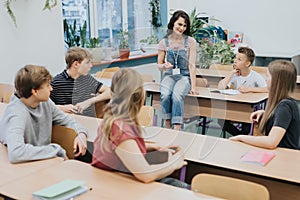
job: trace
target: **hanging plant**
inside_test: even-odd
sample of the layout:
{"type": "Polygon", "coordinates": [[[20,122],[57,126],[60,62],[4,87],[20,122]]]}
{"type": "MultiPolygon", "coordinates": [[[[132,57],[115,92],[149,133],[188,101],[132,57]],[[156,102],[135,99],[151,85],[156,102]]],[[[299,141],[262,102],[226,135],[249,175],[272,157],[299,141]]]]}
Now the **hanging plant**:
{"type": "MultiPolygon", "coordinates": [[[[16,19],[16,18],[12,10],[10,4],[11,6],[11,2],[14,0],[6,0],[6,9],[9,15],[13,21],[15,25],[16,26],[17,26],[16,19]]],[[[57,5],[57,0],[45,0],[45,4],[43,10],[47,10],[46,9],[50,10],[57,5]]]]}
{"type": "Polygon", "coordinates": [[[150,21],[152,25],[154,28],[158,28],[162,26],[160,12],[160,0],[152,0],[148,3],[150,4],[150,9],[152,17],[151,21],[150,21]]]}

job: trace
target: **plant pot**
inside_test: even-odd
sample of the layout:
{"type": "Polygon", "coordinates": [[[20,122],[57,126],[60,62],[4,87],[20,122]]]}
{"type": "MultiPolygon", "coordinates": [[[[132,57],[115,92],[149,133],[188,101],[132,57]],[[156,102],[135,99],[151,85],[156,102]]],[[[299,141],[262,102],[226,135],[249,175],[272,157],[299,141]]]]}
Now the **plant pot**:
{"type": "Polygon", "coordinates": [[[130,54],[130,49],[119,49],[119,53],[120,59],[128,59],[130,54]]]}

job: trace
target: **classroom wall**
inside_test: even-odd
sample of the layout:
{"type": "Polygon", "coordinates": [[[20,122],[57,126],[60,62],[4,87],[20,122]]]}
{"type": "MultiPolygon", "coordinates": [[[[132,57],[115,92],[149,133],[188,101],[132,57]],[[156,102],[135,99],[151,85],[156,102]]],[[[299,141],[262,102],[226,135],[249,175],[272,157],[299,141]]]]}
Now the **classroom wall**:
{"type": "Polygon", "coordinates": [[[286,1],[278,0],[271,1],[265,0],[254,0],[250,1],[230,0],[189,0],[184,2],[181,0],[168,0],[168,9],[183,9],[189,13],[195,6],[199,12],[206,12],[208,16],[213,16],[223,22],[215,25],[221,25],[222,28],[235,31],[240,31],[244,33],[244,41],[250,45],[255,51],[258,56],[285,57],[291,57],[297,54],[300,54],[300,28],[299,24],[300,14],[299,10],[300,4],[300,0],[290,0],[286,1]]]}
{"type": "Polygon", "coordinates": [[[25,0],[12,1],[11,7],[16,17],[17,23],[17,27],[14,26],[13,22],[6,11],[5,4],[6,0],[0,0],[0,23],[1,27],[0,34],[0,42],[1,46],[0,51],[1,65],[0,82],[13,84],[15,74],[19,68],[23,67],[26,64],[34,64],[46,66],[53,75],[57,74],[59,72],[65,67],[64,56],[64,43],[63,36],[62,13],[61,1],[58,1],[58,5],[50,11],[46,10],[42,10],[44,6],[44,0],[25,0]]]}

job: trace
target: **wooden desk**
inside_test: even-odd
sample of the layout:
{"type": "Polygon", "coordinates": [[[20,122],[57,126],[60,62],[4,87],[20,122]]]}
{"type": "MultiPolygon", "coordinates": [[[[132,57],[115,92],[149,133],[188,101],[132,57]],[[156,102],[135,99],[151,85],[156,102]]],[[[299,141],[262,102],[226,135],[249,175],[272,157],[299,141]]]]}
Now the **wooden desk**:
{"type": "Polygon", "coordinates": [[[216,199],[211,197],[184,189],[178,188],[164,184],[155,182],[147,184],[142,183],[138,181],[132,176],[127,175],[115,172],[111,172],[98,169],[91,166],[89,164],[74,160],[69,160],[48,168],[6,184],[0,187],[0,190],[2,194],[11,198],[24,200],[28,199],[32,199],[32,193],[43,188],[67,179],[82,180],[86,182],[85,186],[92,188],[92,190],[87,192],[76,198],[77,199],[156,199],[216,199]]]}
{"type": "MultiPolygon", "coordinates": [[[[12,181],[28,175],[34,173],[38,172],[38,171],[58,164],[64,161],[62,160],[64,159],[58,157],[50,159],[42,160],[38,161],[21,163],[15,164],[11,164],[8,159],[8,157],[7,148],[2,144],[0,144],[0,175],[1,173],[0,180],[0,186],[8,183],[12,181]]],[[[1,194],[1,189],[0,192],[1,194]]]]}
{"type": "Polygon", "coordinates": [[[282,148],[278,148],[274,150],[268,150],[255,147],[243,143],[231,141],[226,139],[203,135],[155,127],[146,127],[145,140],[156,142],[161,145],[179,145],[185,151],[185,158],[188,162],[186,181],[190,182],[193,176],[200,172],[212,173],[235,177],[259,183],[265,185],[269,190],[271,195],[271,199],[299,199],[300,193],[300,151],[282,148]],[[240,161],[240,157],[252,149],[273,152],[277,155],[265,166],[240,161]]]}
{"type": "MultiPolygon", "coordinates": [[[[241,122],[246,122],[251,123],[250,119],[250,115],[254,110],[256,105],[260,105],[262,103],[267,100],[268,94],[266,93],[250,93],[234,95],[227,95],[216,93],[210,92],[211,88],[205,88],[201,87],[196,89],[199,91],[199,95],[187,95],[185,99],[185,116],[203,116],[207,117],[224,119],[241,122]]],[[[143,85],[147,93],[147,98],[151,98],[152,105],[155,109],[160,108],[160,84],[156,83],[148,83],[143,85]]]]}

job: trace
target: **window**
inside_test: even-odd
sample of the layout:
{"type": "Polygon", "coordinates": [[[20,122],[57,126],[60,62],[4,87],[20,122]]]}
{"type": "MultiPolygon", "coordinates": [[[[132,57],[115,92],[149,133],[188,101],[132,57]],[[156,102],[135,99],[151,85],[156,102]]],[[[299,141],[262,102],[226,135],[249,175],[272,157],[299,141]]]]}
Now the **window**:
{"type": "Polygon", "coordinates": [[[106,46],[111,45],[115,50],[118,46],[118,33],[121,28],[128,29],[130,36],[130,48],[133,50],[139,48],[139,41],[147,37],[151,34],[151,26],[150,22],[151,14],[149,8],[149,1],[142,0],[63,0],[63,18],[72,23],[75,19],[78,27],[82,26],[85,20],[88,24],[87,28],[88,38],[93,37],[100,37],[100,39],[102,46],[106,46]]]}

